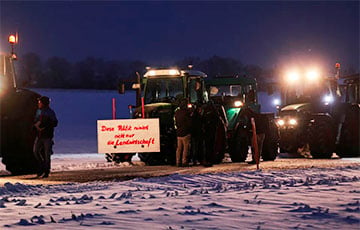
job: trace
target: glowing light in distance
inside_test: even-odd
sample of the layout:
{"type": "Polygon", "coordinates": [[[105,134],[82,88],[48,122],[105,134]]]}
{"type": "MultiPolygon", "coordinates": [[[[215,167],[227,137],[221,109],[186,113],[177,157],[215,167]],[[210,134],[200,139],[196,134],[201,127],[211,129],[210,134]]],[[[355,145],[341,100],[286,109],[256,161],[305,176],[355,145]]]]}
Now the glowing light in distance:
{"type": "Polygon", "coordinates": [[[243,105],[244,104],[240,101],[235,101],[234,104],[235,107],[239,107],[243,105]]]}
{"type": "Polygon", "coordinates": [[[189,109],[192,108],[192,104],[189,103],[187,106],[189,109]]]}

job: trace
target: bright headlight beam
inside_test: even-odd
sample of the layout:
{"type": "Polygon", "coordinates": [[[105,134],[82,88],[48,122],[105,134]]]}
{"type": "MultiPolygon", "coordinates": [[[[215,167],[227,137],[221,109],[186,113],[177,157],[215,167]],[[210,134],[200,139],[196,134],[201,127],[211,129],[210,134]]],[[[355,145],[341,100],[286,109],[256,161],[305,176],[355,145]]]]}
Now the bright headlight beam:
{"type": "Polygon", "coordinates": [[[169,69],[169,74],[172,75],[174,75],[178,74],[178,70],[172,69],[170,71],[169,69]]]}
{"type": "Polygon", "coordinates": [[[333,96],[331,95],[325,95],[323,99],[323,100],[325,104],[326,105],[327,105],[333,102],[334,100],[333,96]]]}
{"type": "Polygon", "coordinates": [[[290,125],[296,125],[297,123],[296,119],[290,119],[289,122],[290,125]]]}
{"type": "Polygon", "coordinates": [[[286,76],[286,79],[288,83],[294,83],[298,81],[299,80],[299,76],[300,76],[298,71],[290,71],[292,72],[288,72],[286,76]]]}
{"type": "Polygon", "coordinates": [[[273,100],[273,104],[276,106],[277,106],[281,104],[280,99],[277,99],[277,98],[273,100]]]}
{"type": "Polygon", "coordinates": [[[155,76],[156,72],[152,70],[150,71],[149,72],[150,77],[151,76],[155,76]]]}
{"type": "Polygon", "coordinates": [[[244,104],[240,101],[235,101],[234,104],[235,107],[239,107],[243,105],[244,104]]]}
{"type": "Polygon", "coordinates": [[[277,121],[277,123],[279,126],[283,126],[285,123],[285,121],[281,119],[277,121]]]}
{"type": "Polygon", "coordinates": [[[311,81],[314,81],[318,79],[320,75],[318,71],[316,70],[310,70],[306,72],[306,78],[311,81]]]}

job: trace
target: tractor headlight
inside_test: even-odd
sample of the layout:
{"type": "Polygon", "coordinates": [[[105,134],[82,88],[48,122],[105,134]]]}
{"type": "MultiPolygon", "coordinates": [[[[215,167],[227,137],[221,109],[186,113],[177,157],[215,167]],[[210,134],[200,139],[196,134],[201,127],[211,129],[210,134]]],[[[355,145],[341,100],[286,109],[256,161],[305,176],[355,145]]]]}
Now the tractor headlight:
{"type": "Polygon", "coordinates": [[[297,125],[297,120],[295,119],[290,119],[289,122],[289,124],[293,126],[296,125],[297,125]]]}
{"type": "Polygon", "coordinates": [[[273,100],[273,104],[276,106],[279,106],[281,103],[280,99],[277,98],[273,100]]]}
{"type": "Polygon", "coordinates": [[[299,76],[300,76],[298,71],[290,71],[292,72],[288,72],[286,75],[286,81],[291,84],[293,84],[297,82],[299,80],[299,76]]]}
{"type": "Polygon", "coordinates": [[[237,100],[237,101],[234,102],[234,106],[236,107],[240,107],[244,104],[242,102],[237,100]]]}
{"type": "Polygon", "coordinates": [[[279,119],[279,121],[278,119],[276,123],[280,126],[284,126],[285,125],[285,121],[283,119],[279,119]]]}
{"type": "Polygon", "coordinates": [[[306,72],[306,78],[310,81],[317,81],[319,79],[320,75],[320,73],[316,70],[310,70],[306,72]]]}
{"type": "Polygon", "coordinates": [[[334,100],[333,96],[331,95],[325,95],[323,99],[323,101],[325,104],[326,105],[331,104],[334,100]]]}

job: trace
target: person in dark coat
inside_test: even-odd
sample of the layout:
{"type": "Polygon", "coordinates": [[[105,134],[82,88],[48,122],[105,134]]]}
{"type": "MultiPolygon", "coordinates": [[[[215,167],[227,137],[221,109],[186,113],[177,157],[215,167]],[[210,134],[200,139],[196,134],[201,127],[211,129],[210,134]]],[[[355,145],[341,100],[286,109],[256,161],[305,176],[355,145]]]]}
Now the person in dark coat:
{"type": "Polygon", "coordinates": [[[178,166],[188,166],[188,153],[190,148],[191,134],[191,124],[192,126],[191,114],[190,110],[187,107],[187,101],[188,100],[184,99],[180,101],[180,106],[175,112],[175,123],[177,138],[176,162],[177,167],[178,166]]]}
{"type": "Polygon", "coordinates": [[[201,111],[201,107],[196,105],[193,112],[192,113],[192,118],[191,139],[191,147],[189,161],[190,161],[195,165],[196,165],[202,161],[203,151],[203,135],[202,128],[201,111]]]}
{"type": "Polygon", "coordinates": [[[262,154],[263,143],[265,138],[266,128],[268,127],[267,120],[266,116],[257,112],[253,111],[249,106],[245,106],[247,107],[244,107],[241,115],[242,116],[246,117],[247,121],[247,126],[249,129],[249,138],[251,139],[252,149],[252,161],[248,163],[253,164],[257,163],[256,162],[255,151],[255,142],[254,144],[252,129],[251,118],[254,118],[256,130],[256,138],[258,149],[258,161],[260,161],[260,157],[262,154]]]}
{"type": "Polygon", "coordinates": [[[52,148],[53,144],[54,130],[58,123],[55,112],[49,107],[50,101],[49,97],[43,96],[38,99],[38,108],[35,119],[34,124],[35,129],[36,127],[37,135],[34,145],[34,155],[39,167],[37,175],[39,177],[41,176],[45,178],[49,176],[51,161],[50,163],[51,154],[53,153],[52,148]]]}
{"type": "Polygon", "coordinates": [[[215,160],[215,151],[217,146],[215,145],[217,144],[216,139],[216,135],[219,123],[221,122],[217,109],[213,102],[208,102],[208,103],[202,106],[202,122],[203,128],[202,126],[205,145],[205,150],[203,155],[202,164],[207,167],[212,166],[215,160]]]}

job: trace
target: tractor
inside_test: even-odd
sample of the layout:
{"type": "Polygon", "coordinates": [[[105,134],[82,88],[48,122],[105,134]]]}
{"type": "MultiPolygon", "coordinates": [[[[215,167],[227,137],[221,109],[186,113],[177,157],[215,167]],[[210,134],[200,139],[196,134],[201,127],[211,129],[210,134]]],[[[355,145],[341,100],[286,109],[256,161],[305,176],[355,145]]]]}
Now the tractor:
{"type": "Polygon", "coordinates": [[[346,156],[359,156],[359,82],[358,75],[353,77],[343,78],[339,77],[340,64],[337,63],[335,76],[326,77],[321,75],[317,69],[298,71],[292,71],[285,74],[281,86],[281,105],[278,112],[279,118],[277,122],[280,132],[280,151],[312,158],[331,158],[335,152],[341,157],[346,156]]]}
{"type": "MultiPolygon", "coordinates": [[[[208,96],[205,85],[204,80],[208,75],[200,71],[194,70],[189,65],[189,69],[181,70],[176,68],[172,69],[152,69],[148,68],[142,78],[137,72],[137,82],[132,87],[136,92],[137,97],[135,109],[132,109],[132,114],[134,119],[141,118],[159,118],[160,124],[160,153],[138,153],[139,158],[148,165],[166,164],[175,165],[176,149],[176,132],[174,124],[174,113],[179,104],[180,100],[187,99],[189,109],[193,110],[197,108],[205,107],[208,102],[208,96]]],[[[132,154],[118,153],[112,154],[113,158],[117,157],[120,162],[125,159],[131,159],[132,154]]],[[[222,158],[224,156],[217,156],[216,159],[222,158]]],[[[124,89],[123,85],[120,89],[124,89]]]]}
{"type": "Polygon", "coordinates": [[[11,54],[0,54],[0,113],[1,117],[0,126],[0,155],[2,158],[2,163],[6,165],[6,170],[10,172],[14,175],[35,173],[38,167],[33,154],[33,144],[35,140],[35,133],[33,129],[33,123],[37,108],[37,100],[40,96],[39,94],[30,90],[17,87],[14,62],[17,58],[15,53],[13,51],[13,46],[17,40],[12,34],[9,39],[9,41],[12,46],[12,50],[11,54]]]}
{"type": "Polygon", "coordinates": [[[216,104],[223,106],[224,107],[227,120],[227,150],[231,158],[232,162],[244,162],[247,158],[249,146],[251,146],[251,127],[250,118],[245,115],[244,110],[245,108],[249,108],[256,113],[258,113],[263,122],[265,133],[265,137],[263,145],[262,158],[265,161],[275,160],[278,154],[278,130],[275,121],[275,113],[260,113],[260,104],[258,104],[257,91],[257,84],[256,79],[248,77],[228,76],[223,77],[217,77],[206,82],[207,83],[210,99],[216,104]]]}

